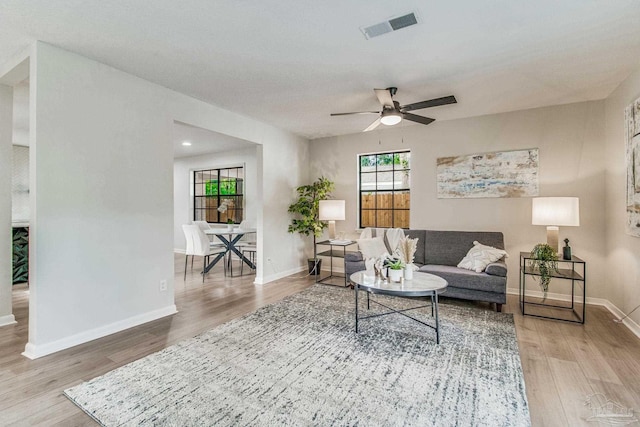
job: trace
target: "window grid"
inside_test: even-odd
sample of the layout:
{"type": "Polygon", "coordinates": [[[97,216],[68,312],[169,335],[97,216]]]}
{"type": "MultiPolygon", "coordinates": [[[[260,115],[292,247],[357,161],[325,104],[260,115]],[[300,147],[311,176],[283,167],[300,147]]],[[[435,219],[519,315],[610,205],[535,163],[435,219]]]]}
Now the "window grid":
{"type": "Polygon", "coordinates": [[[243,167],[211,169],[193,171],[194,198],[193,202],[194,220],[206,221],[210,223],[226,223],[230,219],[236,224],[241,222],[244,217],[244,172],[243,167]],[[217,209],[223,205],[227,208],[221,212],[217,209]]]}
{"type": "Polygon", "coordinates": [[[360,208],[359,223],[360,228],[368,227],[389,228],[409,228],[410,198],[410,150],[393,152],[359,155],[359,204],[360,208]]]}

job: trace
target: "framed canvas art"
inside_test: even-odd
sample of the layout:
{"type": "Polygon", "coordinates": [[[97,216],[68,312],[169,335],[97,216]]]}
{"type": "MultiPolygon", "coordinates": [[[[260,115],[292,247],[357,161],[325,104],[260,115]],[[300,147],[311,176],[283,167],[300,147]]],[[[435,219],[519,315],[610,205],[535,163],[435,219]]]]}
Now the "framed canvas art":
{"type": "Polygon", "coordinates": [[[531,149],[496,152],[437,158],[437,198],[489,198],[512,197],[532,197],[538,195],[538,148],[531,149]]]}
{"type": "Polygon", "coordinates": [[[626,160],[627,178],[627,201],[626,205],[627,215],[627,233],[633,236],[640,237],[640,97],[625,109],[626,160]]]}

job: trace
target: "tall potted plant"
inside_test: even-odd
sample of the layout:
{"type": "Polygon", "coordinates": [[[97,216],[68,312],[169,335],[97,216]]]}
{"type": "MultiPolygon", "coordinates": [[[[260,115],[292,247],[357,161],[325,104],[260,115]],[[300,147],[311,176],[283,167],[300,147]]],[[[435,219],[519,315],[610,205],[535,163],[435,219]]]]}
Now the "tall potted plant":
{"type": "Polygon", "coordinates": [[[300,186],[296,190],[299,198],[292,204],[288,207],[288,212],[296,215],[287,229],[291,233],[297,232],[306,236],[313,235],[313,248],[314,254],[313,259],[309,259],[309,272],[315,274],[319,274],[320,263],[317,257],[316,246],[316,238],[322,235],[323,229],[328,226],[327,222],[319,221],[319,201],[328,199],[335,186],[333,182],[324,177],[320,177],[316,181],[309,185],[300,186]]]}

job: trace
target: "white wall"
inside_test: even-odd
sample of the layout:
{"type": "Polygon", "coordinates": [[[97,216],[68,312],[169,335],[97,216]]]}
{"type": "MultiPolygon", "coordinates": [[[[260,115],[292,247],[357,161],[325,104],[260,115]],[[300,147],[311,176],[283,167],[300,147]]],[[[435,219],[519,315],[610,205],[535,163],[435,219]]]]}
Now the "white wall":
{"type": "Polygon", "coordinates": [[[182,225],[191,223],[193,219],[193,187],[191,179],[193,170],[244,166],[244,197],[245,201],[244,212],[244,219],[257,223],[257,175],[258,171],[256,163],[257,153],[256,147],[237,151],[230,151],[198,156],[175,159],[174,164],[174,250],[182,253],[185,249],[185,240],[182,225]]]}
{"type": "MultiPolygon", "coordinates": [[[[264,188],[257,191],[259,205],[261,196],[270,197],[274,185],[279,186],[278,196],[307,181],[308,141],[286,132],[180,94],[75,54],[38,42],[31,60],[31,178],[32,204],[31,286],[29,340],[25,353],[28,357],[36,357],[108,334],[174,312],[173,287],[173,170],[172,125],[174,120],[244,139],[262,145],[261,155],[268,161],[256,179],[264,188]],[[168,291],[159,292],[160,280],[168,280],[168,291]]],[[[256,282],[262,282],[300,268],[302,257],[295,250],[297,238],[286,233],[286,200],[258,210],[258,220],[268,225],[259,240],[264,257],[278,257],[280,270],[264,272],[264,262],[260,260],[256,282]]]]}
{"type": "Polygon", "coordinates": [[[14,145],[12,147],[12,223],[28,224],[30,219],[29,169],[29,147],[14,145]]]}
{"type": "Polygon", "coordinates": [[[170,139],[172,122],[166,115],[166,92],[156,86],[106,66],[39,42],[36,51],[35,73],[31,75],[32,90],[35,94],[35,116],[30,127],[36,142],[31,145],[32,177],[31,181],[32,205],[30,281],[31,285],[29,342],[25,355],[36,357],[135,324],[175,312],[173,289],[172,229],[173,223],[172,182],[173,146],[170,139]],[[169,291],[159,292],[160,280],[168,280],[169,291]]]}
{"type": "Polygon", "coordinates": [[[13,139],[12,141],[14,145],[29,146],[29,83],[22,82],[13,87],[14,94],[13,97],[13,139]]]}
{"type": "MultiPolygon", "coordinates": [[[[623,312],[627,313],[640,304],[640,238],[626,234],[626,162],[625,151],[626,147],[624,117],[624,110],[627,106],[640,97],[640,69],[626,79],[607,99],[605,105],[606,117],[605,121],[606,131],[606,205],[607,249],[606,270],[607,292],[608,299],[623,312]]],[[[640,324],[640,308],[631,317],[636,324],[640,324]]]]}
{"type": "MultiPolygon", "coordinates": [[[[531,198],[438,199],[436,192],[436,159],[440,157],[539,147],[540,160],[539,171],[540,196],[576,196],[580,198],[581,210],[581,227],[560,227],[560,238],[570,238],[574,254],[588,261],[588,296],[606,297],[607,293],[606,285],[603,281],[604,249],[604,190],[603,101],[574,104],[434,123],[428,126],[412,125],[313,141],[311,145],[312,176],[324,175],[336,181],[335,198],[348,200],[346,221],[337,223],[337,230],[352,231],[357,225],[357,154],[391,150],[410,149],[412,154],[410,228],[415,229],[500,231],[504,233],[509,267],[508,285],[513,291],[518,289],[518,260],[520,251],[529,251],[537,243],[546,241],[545,227],[531,225],[531,198]]],[[[559,284],[558,288],[562,294],[566,287],[559,284]]]]}
{"type": "Polygon", "coordinates": [[[3,242],[0,246],[0,326],[13,323],[15,319],[12,313],[12,238],[11,215],[11,184],[12,162],[12,126],[13,92],[11,87],[0,84],[0,242],[3,242]]]}

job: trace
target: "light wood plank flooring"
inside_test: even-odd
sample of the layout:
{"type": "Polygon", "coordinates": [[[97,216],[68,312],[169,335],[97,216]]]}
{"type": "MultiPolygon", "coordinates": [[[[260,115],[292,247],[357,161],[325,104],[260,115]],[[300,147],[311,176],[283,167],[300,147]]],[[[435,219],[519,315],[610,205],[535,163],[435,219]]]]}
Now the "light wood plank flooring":
{"type": "MultiPolygon", "coordinates": [[[[176,302],[179,313],[171,317],[162,319],[36,360],[29,360],[20,355],[27,341],[28,290],[25,284],[14,287],[14,307],[18,324],[0,328],[0,425],[86,426],[96,424],[61,394],[63,390],[154,352],[311,286],[314,281],[301,274],[262,286],[253,286],[253,275],[236,278],[224,277],[221,265],[211,271],[203,285],[197,268],[187,274],[187,282],[182,281],[184,259],[182,255],[176,255],[176,302]]],[[[584,405],[587,396],[597,392],[640,413],[640,341],[623,326],[612,322],[613,315],[601,307],[588,306],[587,322],[584,326],[520,316],[516,297],[511,296],[503,310],[514,314],[533,426],[593,426],[599,424],[586,421],[592,414],[590,408],[584,405]]],[[[486,309],[490,305],[470,303],[486,309]]]]}

